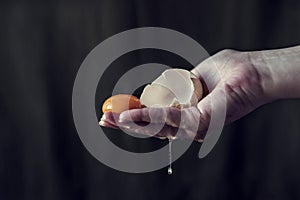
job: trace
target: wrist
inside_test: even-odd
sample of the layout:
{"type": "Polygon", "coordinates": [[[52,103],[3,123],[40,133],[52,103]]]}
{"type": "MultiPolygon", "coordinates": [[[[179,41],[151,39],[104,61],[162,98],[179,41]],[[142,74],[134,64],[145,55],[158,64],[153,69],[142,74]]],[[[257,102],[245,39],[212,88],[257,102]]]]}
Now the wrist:
{"type": "Polygon", "coordinates": [[[265,96],[271,101],[280,99],[293,98],[300,98],[300,87],[299,89],[300,81],[300,46],[276,50],[257,51],[255,52],[249,52],[249,56],[253,65],[257,70],[261,78],[261,83],[265,96]]]}

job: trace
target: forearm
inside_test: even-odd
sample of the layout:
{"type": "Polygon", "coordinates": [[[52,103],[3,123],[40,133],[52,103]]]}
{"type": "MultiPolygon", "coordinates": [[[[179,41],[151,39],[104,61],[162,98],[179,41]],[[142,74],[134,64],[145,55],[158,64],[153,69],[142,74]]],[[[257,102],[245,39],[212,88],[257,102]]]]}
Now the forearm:
{"type": "Polygon", "coordinates": [[[278,99],[295,98],[300,98],[300,46],[296,46],[296,47],[274,50],[258,51],[249,53],[252,63],[255,67],[260,75],[261,79],[261,82],[264,92],[269,99],[274,100],[278,99]]]}

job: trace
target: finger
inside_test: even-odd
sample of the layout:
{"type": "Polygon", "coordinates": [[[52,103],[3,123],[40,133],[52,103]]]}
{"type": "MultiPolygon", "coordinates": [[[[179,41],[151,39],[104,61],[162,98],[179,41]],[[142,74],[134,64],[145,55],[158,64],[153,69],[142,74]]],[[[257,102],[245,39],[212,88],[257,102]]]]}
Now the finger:
{"type": "Polygon", "coordinates": [[[138,121],[137,123],[133,122],[127,122],[123,123],[118,123],[118,124],[120,128],[130,132],[135,133],[142,135],[144,135],[150,137],[152,136],[164,139],[168,137],[173,137],[174,134],[176,134],[175,128],[164,124],[157,123],[153,123],[149,124],[146,126],[140,125],[140,123],[138,121]]]}
{"type": "Polygon", "coordinates": [[[218,123],[218,126],[224,124],[224,122],[226,115],[227,101],[224,86],[223,88],[221,84],[214,89],[214,90],[198,103],[197,107],[200,113],[200,118],[199,131],[204,131],[208,129],[209,127],[212,116],[213,115],[215,121],[214,124],[218,123]]]}
{"type": "Polygon", "coordinates": [[[103,114],[100,120],[99,125],[110,128],[113,128],[118,129],[118,126],[116,122],[118,121],[119,117],[119,115],[115,113],[109,112],[107,112],[103,114]]]}
{"type": "Polygon", "coordinates": [[[142,122],[157,123],[166,123],[171,126],[176,127],[180,124],[181,114],[181,110],[173,107],[166,107],[162,108],[150,108],[136,109],[125,111],[121,113],[119,118],[119,122],[139,122],[144,121],[142,122]]]}
{"type": "Polygon", "coordinates": [[[165,123],[170,126],[175,127],[179,127],[183,129],[187,129],[191,131],[197,131],[197,130],[199,126],[200,114],[199,110],[195,107],[191,107],[182,109],[179,109],[171,107],[166,107],[164,108],[148,108],[138,109],[126,111],[121,113],[119,118],[119,122],[140,122],[142,121],[152,123],[159,123],[163,124],[165,123]]]}
{"type": "Polygon", "coordinates": [[[100,125],[108,128],[119,129],[121,128],[128,131],[133,133],[140,134],[148,136],[153,136],[158,138],[163,139],[170,137],[174,137],[182,139],[194,139],[197,141],[202,141],[205,135],[205,133],[200,131],[191,131],[191,130],[174,127],[163,123],[152,123],[150,124],[146,122],[141,121],[139,122],[124,122],[120,123],[115,121],[118,119],[118,115],[110,112],[104,113],[99,123],[100,125]]]}
{"type": "Polygon", "coordinates": [[[114,124],[111,123],[107,121],[103,120],[102,119],[99,123],[99,125],[107,128],[118,129],[119,129],[119,127],[114,125],[114,124]]]}
{"type": "Polygon", "coordinates": [[[148,136],[152,136],[157,137],[161,139],[169,138],[184,139],[195,140],[200,142],[204,140],[203,139],[205,135],[205,133],[200,131],[192,131],[175,127],[170,126],[166,124],[154,123],[152,123],[146,126],[142,126],[138,127],[136,123],[130,122],[125,122],[123,123],[119,123],[120,128],[124,129],[127,131],[148,136]]]}
{"type": "Polygon", "coordinates": [[[143,133],[147,135],[153,135],[157,133],[164,137],[172,136],[170,137],[174,137],[179,128],[185,131],[180,131],[180,133],[185,133],[179,137],[186,138],[190,138],[188,139],[194,138],[197,134],[199,125],[200,115],[199,110],[195,107],[191,107],[189,108],[181,109],[181,110],[174,108],[147,108],[135,110],[132,110],[121,113],[119,120],[119,124],[128,127],[133,131],[143,133]],[[145,121],[151,123],[145,126],[138,127],[138,124],[145,121]],[[153,113],[150,117],[149,113],[153,113]],[[163,131],[161,131],[161,127],[163,127],[163,131]]]}

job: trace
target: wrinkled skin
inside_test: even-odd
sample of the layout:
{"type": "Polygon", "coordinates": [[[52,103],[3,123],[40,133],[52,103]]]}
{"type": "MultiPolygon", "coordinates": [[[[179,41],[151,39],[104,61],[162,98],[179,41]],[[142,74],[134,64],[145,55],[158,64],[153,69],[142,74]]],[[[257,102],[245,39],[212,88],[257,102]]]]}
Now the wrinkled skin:
{"type": "Polygon", "coordinates": [[[121,127],[127,131],[150,136],[154,135],[159,138],[174,137],[178,138],[193,139],[197,141],[203,141],[208,127],[213,109],[217,109],[226,103],[226,113],[225,124],[230,123],[244,116],[261,105],[271,100],[264,92],[263,81],[269,78],[267,73],[262,73],[262,70],[256,68],[252,61],[251,55],[247,52],[241,52],[230,50],[224,50],[207,59],[201,63],[195,68],[192,71],[200,80],[204,86],[205,95],[200,102],[196,106],[180,110],[176,108],[149,108],[137,109],[126,111],[114,117],[112,113],[106,113],[101,117],[100,125],[105,127],[116,128],[121,127]],[[180,131],[177,130],[181,121],[180,131]],[[211,103],[212,98],[214,103],[211,103]]]}

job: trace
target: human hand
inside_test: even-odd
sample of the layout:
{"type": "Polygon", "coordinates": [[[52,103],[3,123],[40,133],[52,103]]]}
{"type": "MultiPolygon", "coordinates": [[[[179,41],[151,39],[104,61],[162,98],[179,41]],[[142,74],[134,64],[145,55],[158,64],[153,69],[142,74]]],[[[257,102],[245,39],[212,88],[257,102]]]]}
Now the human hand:
{"type": "Polygon", "coordinates": [[[158,108],[148,108],[136,109],[125,111],[118,115],[109,112],[104,114],[101,119],[100,124],[105,127],[116,128],[121,128],[131,132],[151,136],[155,134],[156,137],[162,138],[171,137],[191,139],[198,141],[202,141],[208,128],[212,113],[217,112],[226,102],[226,108],[225,123],[228,124],[242,117],[259,106],[272,100],[265,92],[265,86],[269,81],[270,77],[264,68],[258,68],[253,64],[251,56],[248,52],[241,52],[230,50],[223,50],[202,62],[195,68],[192,71],[201,81],[205,87],[205,96],[196,106],[182,109],[170,107],[158,108]]]}

